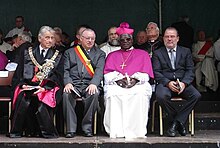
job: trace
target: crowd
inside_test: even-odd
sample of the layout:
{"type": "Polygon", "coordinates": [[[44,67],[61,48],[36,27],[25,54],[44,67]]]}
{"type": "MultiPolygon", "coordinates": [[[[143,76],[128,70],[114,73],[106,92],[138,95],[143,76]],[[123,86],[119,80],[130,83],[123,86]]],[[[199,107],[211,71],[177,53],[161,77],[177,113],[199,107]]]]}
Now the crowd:
{"type": "Polygon", "coordinates": [[[15,71],[12,83],[12,101],[11,130],[8,136],[12,138],[16,138],[24,136],[40,136],[46,138],[56,138],[60,135],[53,122],[53,117],[56,112],[62,112],[65,124],[65,138],[72,138],[76,136],[77,126],[81,126],[84,137],[93,137],[92,127],[94,116],[100,105],[100,98],[104,100],[104,112],[103,123],[105,130],[111,138],[123,137],[128,138],[143,138],[147,136],[148,113],[150,108],[150,100],[155,98],[158,102],[168,114],[170,123],[167,132],[167,136],[174,137],[179,133],[182,137],[188,133],[185,127],[188,116],[195,106],[201,97],[200,92],[205,92],[208,90],[216,91],[218,88],[218,81],[220,49],[219,39],[215,42],[206,38],[204,30],[199,30],[197,34],[197,42],[193,42],[194,31],[188,23],[189,18],[185,16],[178,22],[165,29],[164,33],[161,35],[158,25],[154,22],[149,22],[145,29],[138,31],[134,41],[134,30],[127,22],[123,22],[118,26],[111,26],[107,32],[108,37],[106,42],[99,45],[96,44],[96,35],[95,31],[87,25],[80,25],[76,30],[75,40],[71,42],[70,37],[58,27],[42,26],[36,38],[33,37],[30,30],[24,24],[24,18],[18,15],[15,19],[16,27],[9,31],[5,37],[0,29],[0,70],[4,70],[15,71]],[[83,116],[81,125],[77,125],[76,103],[78,98],[81,98],[83,103],[83,116]],[[185,100],[184,104],[180,109],[176,109],[173,105],[171,98],[176,96],[181,97],[185,100]],[[57,108],[61,103],[61,109],[57,108]]]}

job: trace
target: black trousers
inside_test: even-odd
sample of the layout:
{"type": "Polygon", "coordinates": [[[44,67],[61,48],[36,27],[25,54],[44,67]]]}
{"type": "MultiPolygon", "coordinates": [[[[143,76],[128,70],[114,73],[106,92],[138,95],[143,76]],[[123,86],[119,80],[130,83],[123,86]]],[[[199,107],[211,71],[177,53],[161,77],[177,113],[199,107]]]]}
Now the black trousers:
{"type": "MultiPolygon", "coordinates": [[[[82,99],[84,107],[83,117],[82,122],[82,129],[84,133],[88,133],[88,132],[92,133],[92,129],[93,119],[95,113],[98,108],[98,103],[99,93],[95,93],[94,95],[90,95],[86,92],[84,90],[82,97],[83,95],[82,99]]],[[[76,103],[76,97],[77,97],[73,92],[71,93],[63,93],[63,109],[64,117],[66,124],[66,132],[76,132],[77,126],[77,116],[75,111],[76,103]]]]}
{"type": "Polygon", "coordinates": [[[158,102],[162,107],[167,112],[169,116],[171,121],[177,120],[178,121],[184,124],[187,120],[189,115],[201,97],[201,94],[196,90],[194,86],[190,85],[186,87],[184,91],[179,95],[171,91],[168,87],[162,85],[162,84],[158,84],[156,88],[156,98],[158,102]],[[177,111],[173,105],[173,103],[170,98],[175,96],[179,96],[186,100],[183,104],[183,106],[178,110],[177,111]]]}
{"type": "Polygon", "coordinates": [[[27,132],[33,133],[31,132],[36,132],[38,129],[41,133],[40,134],[45,138],[54,138],[58,137],[58,134],[56,129],[53,123],[53,109],[48,106],[45,104],[39,101],[37,97],[32,95],[34,93],[29,91],[24,91],[19,94],[15,104],[15,108],[13,112],[12,119],[12,124],[10,134],[18,134],[22,135],[22,134],[25,128],[27,132]]]}

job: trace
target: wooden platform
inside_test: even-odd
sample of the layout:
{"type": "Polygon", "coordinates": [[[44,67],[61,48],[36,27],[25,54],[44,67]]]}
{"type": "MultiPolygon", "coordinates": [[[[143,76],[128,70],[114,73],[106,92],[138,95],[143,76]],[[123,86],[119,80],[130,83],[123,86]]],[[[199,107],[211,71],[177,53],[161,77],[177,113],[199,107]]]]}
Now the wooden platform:
{"type": "Polygon", "coordinates": [[[90,138],[79,136],[72,138],[66,138],[62,137],[55,139],[33,138],[25,138],[27,137],[19,138],[9,138],[4,135],[0,135],[0,148],[12,147],[21,148],[58,148],[68,148],[72,147],[77,148],[143,148],[199,148],[219,148],[220,136],[220,130],[203,130],[201,131],[196,131],[195,136],[191,137],[189,134],[184,137],[179,136],[175,137],[167,137],[165,136],[161,137],[155,134],[149,134],[147,138],[133,139],[126,139],[122,138],[112,139],[107,136],[95,136],[90,138]]]}

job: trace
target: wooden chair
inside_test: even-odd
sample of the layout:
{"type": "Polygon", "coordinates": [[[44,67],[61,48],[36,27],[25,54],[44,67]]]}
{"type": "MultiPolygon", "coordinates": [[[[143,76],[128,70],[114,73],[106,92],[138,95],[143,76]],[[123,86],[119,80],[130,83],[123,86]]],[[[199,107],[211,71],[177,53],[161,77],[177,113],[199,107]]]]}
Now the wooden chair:
{"type": "MultiPolygon", "coordinates": [[[[9,71],[8,73],[8,77],[0,77],[0,86],[11,86],[12,78],[14,74],[14,71],[9,71]]],[[[6,97],[0,97],[0,102],[8,102],[8,110],[9,114],[8,116],[8,120],[9,124],[8,122],[9,127],[8,131],[9,130],[10,133],[11,126],[11,122],[9,116],[10,118],[11,110],[11,100],[10,96],[6,97]]]]}
{"type": "MultiPolygon", "coordinates": [[[[194,128],[194,110],[192,110],[191,114],[189,116],[189,131],[191,134],[191,136],[194,136],[194,131],[195,133],[194,128]]],[[[161,106],[159,104],[159,118],[160,136],[164,135],[163,134],[163,111],[161,106]]],[[[154,132],[155,122],[155,108],[157,101],[158,100],[154,100],[153,102],[152,111],[152,120],[151,131],[154,132]]],[[[180,102],[185,100],[179,97],[174,97],[170,99],[172,100],[170,101],[177,102],[179,101],[180,102]]]]}

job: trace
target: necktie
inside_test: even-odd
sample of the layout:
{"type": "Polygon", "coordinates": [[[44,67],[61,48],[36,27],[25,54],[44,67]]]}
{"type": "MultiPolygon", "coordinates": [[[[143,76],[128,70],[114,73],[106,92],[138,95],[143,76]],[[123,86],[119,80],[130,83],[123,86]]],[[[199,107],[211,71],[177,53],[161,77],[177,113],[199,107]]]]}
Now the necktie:
{"type": "Polygon", "coordinates": [[[90,52],[90,50],[86,50],[87,54],[91,53],[90,52]]]}
{"type": "Polygon", "coordinates": [[[175,59],[174,50],[172,49],[169,50],[170,54],[170,58],[171,64],[173,69],[175,69],[175,59]]]}
{"type": "Polygon", "coordinates": [[[41,52],[41,60],[44,59],[44,55],[45,49],[42,49],[41,52]]]}

